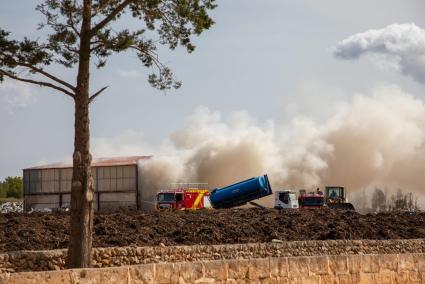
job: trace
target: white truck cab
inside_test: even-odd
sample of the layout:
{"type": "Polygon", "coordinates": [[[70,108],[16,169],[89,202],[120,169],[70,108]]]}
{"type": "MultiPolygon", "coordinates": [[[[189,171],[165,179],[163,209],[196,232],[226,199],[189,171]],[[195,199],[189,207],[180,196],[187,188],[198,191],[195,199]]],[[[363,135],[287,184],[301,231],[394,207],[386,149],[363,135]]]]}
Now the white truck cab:
{"type": "Polygon", "coordinates": [[[274,208],[279,209],[298,209],[299,205],[297,197],[295,192],[289,190],[286,190],[282,191],[275,191],[275,204],[274,208]]]}

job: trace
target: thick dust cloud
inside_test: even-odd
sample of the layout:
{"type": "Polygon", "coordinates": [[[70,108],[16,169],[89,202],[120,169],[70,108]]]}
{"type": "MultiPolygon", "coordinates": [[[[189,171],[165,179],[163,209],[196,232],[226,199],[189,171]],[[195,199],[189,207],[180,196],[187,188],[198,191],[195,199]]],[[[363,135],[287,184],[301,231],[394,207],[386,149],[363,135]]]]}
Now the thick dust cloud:
{"type": "Polygon", "coordinates": [[[375,91],[371,97],[356,95],[348,109],[332,119],[324,131],[322,138],[334,148],[327,160],[328,169],[322,174],[322,180],[326,183],[346,184],[352,191],[364,188],[373,183],[390,186],[399,186],[407,190],[413,190],[420,193],[422,189],[414,184],[423,184],[424,180],[421,174],[403,181],[404,174],[400,176],[400,172],[406,172],[419,163],[423,165],[425,161],[423,157],[424,152],[425,124],[425,107],[422,101],[418,100],[394,87],[386,87],[375,91]],[[401,165],[406,162],[411,165],[406,168],[401,165]]]}
{"type": "Polygon", "coordinates": [[[166,187],[171,182],[207,182],[212,188],[226,185],[249,177],[268,174],[274,190],[304,188],[314,190],[317,186],[331,185],[343,185],[352,193],[361,190],[378,186],[395,189],[400,188],[420,194],[424,193],[425,176],[422,171],[425,160],[425,106],[423,102],[394,86],[384,86],[376,89],[368,95],[357,94],[336,113],[321,125],[305,117],[296,117],[288,124],[278,124],[272,121],[258,122],[246,112],[237,112],[226,118],[222,118],[220,114],[202,106],[186,119],[184,126],[170,135],[172,149],[167,156],[156,156],[140,165],[143,199],[153,202],[154,194],[160,189],[166,187]]]}

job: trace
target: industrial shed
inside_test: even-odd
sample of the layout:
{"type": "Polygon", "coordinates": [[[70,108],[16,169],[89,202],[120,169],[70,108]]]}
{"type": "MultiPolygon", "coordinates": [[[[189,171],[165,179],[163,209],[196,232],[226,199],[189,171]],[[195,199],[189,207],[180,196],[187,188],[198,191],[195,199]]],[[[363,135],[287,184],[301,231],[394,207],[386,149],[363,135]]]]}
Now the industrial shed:
{"type": "MultiPolygon", "coordinates": [[[[103,158],[93,159],[91,168],[94,181],[95,192],[94,199],[94,206],[95,210],[104,209],[130,208],[136,209],[140,209],[139,190],[139,183],[138,179],[139,175],[139,162],[150,158],[150,156],[132,156],[130,157],[125,157],[103,158]]],[[[27,168],[23,170],[24,190],[24,198],[25,210],[49,208],[53,209],[66,207],[70,207],[71,186],[72,174],[72,162],[67,163],[58,163],[27,168]]]]}

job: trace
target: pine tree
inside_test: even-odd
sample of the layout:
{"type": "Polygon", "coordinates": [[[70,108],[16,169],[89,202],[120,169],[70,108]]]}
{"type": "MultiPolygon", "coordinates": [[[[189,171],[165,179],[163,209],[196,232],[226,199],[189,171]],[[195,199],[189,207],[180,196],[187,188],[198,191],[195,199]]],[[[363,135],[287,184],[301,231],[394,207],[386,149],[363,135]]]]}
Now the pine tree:
{"type": "Polygon", "coordinates": [[[90,170],[91,163],[89,121],[89,106],[100,94],[106,90],[106,86],[94,92],[90,91],[90,70],[93,62],[99,68],[104,67],[110,55],[127,51],[134,51],[143,65],[155,71],[148,78],[148,82],[154,87],[160,90],[180,87],[181,82],[175,80],[172,71],[160,61],[157,51],[159,45],[167,45],[171,50],[180,45],[190,53],[195,48],[191,40],[192,36],[199,35],[206,29],[210,28],[214,23],[208,12],[216,7],[215,0],[44,0],[36,9],[45,16],[45,22],[39,26],[48,30],[47,39],[43,42],[26,38],[20,41],[9,39],[10,33],[0,28],[0,82],[6,78],[50,88],[71,98],[75,103],[75,127],[71,200],[70,238],[68,250],[68,267],[89,267],[91,260],[93,217],[93,180],[90,170]],[[76,84],[70,83],[49,71],[54,64],[75,70],[76,84]],[[112,25],[124,17],[131,17],[137,20],[141,27],[134,30],[124,28],[118,30],[119,25],[112,25]]]}

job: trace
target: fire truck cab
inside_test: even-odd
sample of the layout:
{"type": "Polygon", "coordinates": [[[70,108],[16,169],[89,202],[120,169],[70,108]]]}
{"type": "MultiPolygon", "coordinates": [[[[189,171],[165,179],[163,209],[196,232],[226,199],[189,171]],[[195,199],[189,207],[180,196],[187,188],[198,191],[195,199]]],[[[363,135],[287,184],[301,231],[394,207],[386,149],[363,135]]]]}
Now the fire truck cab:
{"type": "Polygon", "coordinates": [[[157,193],[156,198],[156,208],[159,209],[191,209],[210,208],[211,206],[209,199],[209,190],[204,188],[203,189],[193,185],[189,186],[180,185],[180,186],[173,188],[175,189],[164,190],[157,193]]]}

